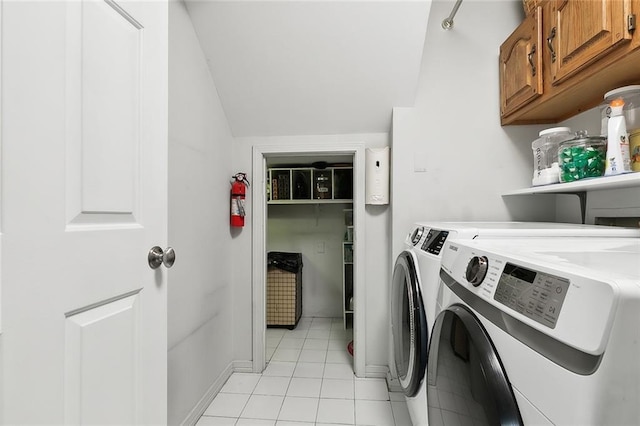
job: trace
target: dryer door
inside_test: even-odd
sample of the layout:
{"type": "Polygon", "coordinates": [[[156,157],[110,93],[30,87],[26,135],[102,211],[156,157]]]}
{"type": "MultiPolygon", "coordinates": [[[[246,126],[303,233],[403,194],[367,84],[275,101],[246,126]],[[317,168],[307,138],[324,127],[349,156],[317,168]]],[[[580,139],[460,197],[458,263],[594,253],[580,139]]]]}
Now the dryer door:
{"type": "Polygon", "coordinates": [[[391,315],[395,365],[399,381],[405,395],[412,397],[418,392],[420,384],[424,378],[427,360],[428,338],[428,327],[422,299],[420,292],[420,285],[414,258],[410,251],[404,251],[398,257],[395,264],[391,292],[391,315]]]}
{"type": "Polygon", "coordinates": [[[434,325],[429,352],[427,379],[428,410],[429,424],[445,425],[462,424],[507,425],[523,425],[513,392],[496,350],[483,326],[471,311],[463,305],[452,305],[438,315],[434,325]]]}

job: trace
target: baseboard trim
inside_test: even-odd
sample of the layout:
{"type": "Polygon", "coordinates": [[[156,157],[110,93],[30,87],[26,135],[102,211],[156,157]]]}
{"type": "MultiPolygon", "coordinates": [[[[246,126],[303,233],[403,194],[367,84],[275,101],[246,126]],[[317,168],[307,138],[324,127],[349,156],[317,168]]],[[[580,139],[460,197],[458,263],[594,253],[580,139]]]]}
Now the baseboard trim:
{"type": "Polygon", "coordinates": [[[388,388],[390,392],[402,392],[402,388],[397,378],[393,377],[390,372],[387,375],[386,379],[388,388]]]}
{"type": "Polygon", "coordinates": [[[389,367],[382,365],[367,365],[365,368],[365,377],[370,378],[382,378],[386,379],[389,372],[389,367]]]}
{"type": "Polygon", "coordinates": [[[187,416],[180,424],[182,426],[194,426],[222,388],[233,372],[249,373],[253,373],[253,362],[249,360],[242,360],[240,361],[232,361],[223,371],[214,382],[204,395],[187,416]]]}
{"type": "Polygon", "coordinates": [[[235,362],[232,362],[226,367],[191,411],[187,416],[180,424],[184,426],[194,426],[208,407],[234,371],[234,366],[235,362]]]}
{"type": "Polygon", "coordinates": [[[237,360],[232,362],[233,366],[233,371],[236,372],[249,373],[253,373],[253,362],[249,360],[237,360]]]}

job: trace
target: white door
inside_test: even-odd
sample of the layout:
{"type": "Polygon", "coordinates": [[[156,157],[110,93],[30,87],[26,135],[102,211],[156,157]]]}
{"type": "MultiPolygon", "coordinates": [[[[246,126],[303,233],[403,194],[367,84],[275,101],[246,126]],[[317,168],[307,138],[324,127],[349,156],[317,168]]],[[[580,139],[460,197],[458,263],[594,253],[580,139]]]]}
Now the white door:
{"type": "Polygon", "coordinates": [[[152,271],[146,260],[151,246],[167,247],[167,3],[162,1],[114,2],[109,0],[31,1],[4,1],[2,5],[2,245],[2,334],[0,338],[2,389],[0,424],[166,424],[166,311],[167,271],[164,266],[152,271]]]}

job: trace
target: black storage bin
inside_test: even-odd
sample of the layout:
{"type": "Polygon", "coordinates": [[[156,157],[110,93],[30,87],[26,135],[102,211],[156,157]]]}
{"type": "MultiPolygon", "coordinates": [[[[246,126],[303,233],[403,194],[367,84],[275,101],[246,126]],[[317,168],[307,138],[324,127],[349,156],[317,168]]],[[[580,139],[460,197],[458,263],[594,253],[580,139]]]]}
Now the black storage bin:
{"type": "Polygon", "coordinates": [[[291,329],[295,328],[302,314],[302,253],[274,252],[269,252],[268,257],[266,303],[266,310],[267,326],[274,327],[287,327],[291,329]]]}

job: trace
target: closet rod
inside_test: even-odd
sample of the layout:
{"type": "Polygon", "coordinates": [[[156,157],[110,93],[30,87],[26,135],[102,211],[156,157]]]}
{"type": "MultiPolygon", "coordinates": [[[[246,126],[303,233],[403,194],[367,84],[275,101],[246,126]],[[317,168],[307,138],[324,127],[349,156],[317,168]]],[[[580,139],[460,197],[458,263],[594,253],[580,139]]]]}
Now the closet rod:
{"type": "Polygon", "coordinates": [[[448,30],[452,28],[454,23],[453,19],[457,12],[462,2],[462,0],[457,0],[449,16],[442,21],[442,25],[443,29],[448,30]]]}

